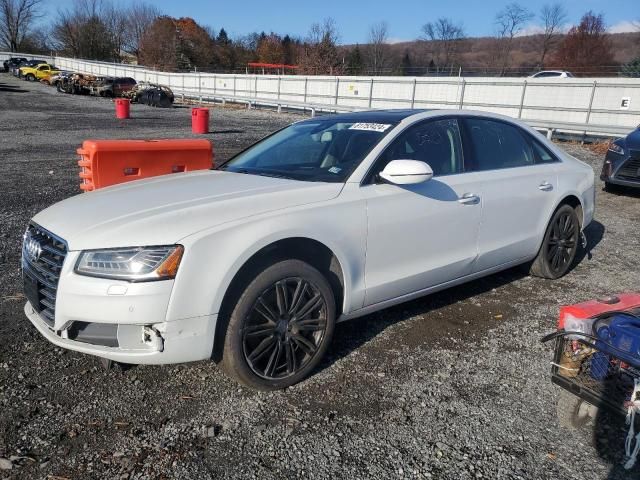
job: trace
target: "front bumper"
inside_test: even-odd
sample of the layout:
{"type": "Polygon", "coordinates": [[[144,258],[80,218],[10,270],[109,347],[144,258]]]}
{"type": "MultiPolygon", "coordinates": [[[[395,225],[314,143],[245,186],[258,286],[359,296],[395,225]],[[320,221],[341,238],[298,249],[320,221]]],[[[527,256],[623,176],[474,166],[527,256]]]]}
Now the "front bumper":
{"type": "Polygon", "coordinates": [[[623,156],[610,152],[606,155],[600,177],[601,180],[607,183],[617,185],[636,188],[640,188],[640,161],[637,156],[637,151],[633,150],[633,156],[629,154],[623,156]]]}
{"type": "Polygon", "coordinates": [[[137,364],[166,364],[188,362],[207,359],[211,357],[217,315],[212,315],[165,322],[141,324],[117,324],[117,333],[118,347],[111,347],[86,343],[68,338],[73,322],[68,323],[62,330],[51,330],[28,301],[24,308],[26,316],[41,334],[48,340],[59,347],[124,363],[137,364]],[[146,326],[146,332],[153,331],[158,335],[146,342],[144,335],[146,326]]]}

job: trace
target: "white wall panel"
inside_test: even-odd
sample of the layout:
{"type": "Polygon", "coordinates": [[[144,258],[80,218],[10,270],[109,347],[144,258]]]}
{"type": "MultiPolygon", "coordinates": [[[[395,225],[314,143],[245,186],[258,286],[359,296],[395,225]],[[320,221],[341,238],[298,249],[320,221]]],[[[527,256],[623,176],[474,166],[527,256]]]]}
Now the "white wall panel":
{"type": "MultiPolygon", "coordinates": [[[[61,69],[103,75],[132,77],[138,80],[169,85],[176,94],[232,99],[238,97],[260,100],[272,104],[277,103],[343,109],[392,108],[438,108],[457,109],[463,100],[463,108],[494,112],[533,121],[561,122],[609,126],[618,131],[622,128],[634,129],[640,122],[640,79],[620,78],[574,79],[474,78],[441,77],[364,77],[246,75],[195,73],[168,73],[151,70],[141,66],[86,61],[61,57],[35,56],[52,62],[61,69]]],[[[31,55],[0,52],[0,61],[13,56],[35,57],[31,55]]]]}

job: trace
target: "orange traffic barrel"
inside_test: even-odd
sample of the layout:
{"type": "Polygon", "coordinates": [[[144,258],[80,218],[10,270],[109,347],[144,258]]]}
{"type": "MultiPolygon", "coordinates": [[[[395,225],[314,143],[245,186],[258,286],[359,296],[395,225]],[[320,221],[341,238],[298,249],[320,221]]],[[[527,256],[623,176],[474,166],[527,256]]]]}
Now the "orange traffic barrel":
{"type": "Polygon", "coordinates": [[[196,108],[192,108],[192,133],[199,134],[205,134],[209,132],[209,108],[196,108]]]}
{"type": "Polygon", "coordinates": [[[80,175],[81,181],[80,188],[84,191],[89,191],[108,186],[145,178],[168,174],[198,170],[211,169],[214,165],[213,145],[209,140],[201,139],[173,139],[169,140],[85,140],[77,152],[80,156],[78,164],[81,168],[80,175]]]}
{"type": "Polygon", "coordinates": [[[116,118],[121,119],[126,119],[130,118],[130,100],[125,98],[118,98],[115,100],[116,112],[116,118]]]}

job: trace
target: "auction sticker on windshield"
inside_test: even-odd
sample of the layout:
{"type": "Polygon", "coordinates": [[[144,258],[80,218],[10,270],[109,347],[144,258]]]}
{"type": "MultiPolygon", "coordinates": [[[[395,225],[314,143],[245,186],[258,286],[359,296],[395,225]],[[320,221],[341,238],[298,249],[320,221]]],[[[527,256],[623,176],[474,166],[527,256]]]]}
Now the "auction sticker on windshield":
{"type": "Polygon", "coordinates": [[[355,123],[348,129],[353,130],[361,130],[368,131],[383,132],[390,128],[391,124],[367,123],[355,123]]]}

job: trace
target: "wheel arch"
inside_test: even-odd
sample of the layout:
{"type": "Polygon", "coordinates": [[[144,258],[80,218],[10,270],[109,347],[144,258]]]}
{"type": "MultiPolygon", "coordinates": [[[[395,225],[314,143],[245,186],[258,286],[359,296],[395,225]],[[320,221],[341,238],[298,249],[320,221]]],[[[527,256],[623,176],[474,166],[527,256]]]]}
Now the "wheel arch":
{"type": "Polygon", "coordinates": [[[227,286],[220,303],[219,314],[215,332],[212,359],[217,362],[221,360],[225,337],[227,320],[238,297],[242,292],[242,288],[262,269],[275,262],[286,259],[297,259],[307,262],[322,273],[327,279],[333,291],[336,305],[336,319],[341,315],[347,302],[349,279],[349,274],[345,260],[340,258],[340,254],[325,242],[306,236],[290,236],[257,244],[232,272],[229,272],[227,286]]]}
{"type": "Polygon", "coordinates": [[[544,229],[540,238],[536,252],[538,252],[542,246],[546,230],[551,220],[559,208],[564,205],[571,205],[576,211],[580,225],[580,229],[582,230],[584,223],[584,213],[582,201],[576,193],[567,193],[558,201],[548,216],[546,220],[544,229]]]}
{"type": "Polygon", "coordinates": [[[584,214],[583,205],[581,200],[577,194],[573,193],[569,193],[564,196],[558,203],[555,207],[551,215],[548,220],[549,222],[557,210],[559,208],[563,205],[569,205],[575,209],[579,220],[581,229],[584,224],[584,214]]]}

